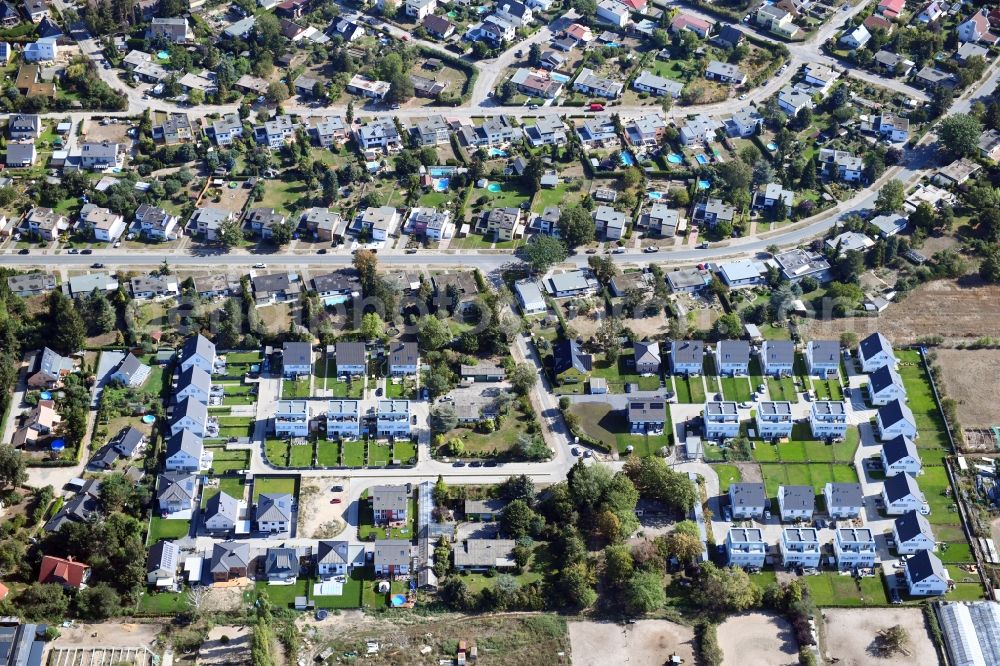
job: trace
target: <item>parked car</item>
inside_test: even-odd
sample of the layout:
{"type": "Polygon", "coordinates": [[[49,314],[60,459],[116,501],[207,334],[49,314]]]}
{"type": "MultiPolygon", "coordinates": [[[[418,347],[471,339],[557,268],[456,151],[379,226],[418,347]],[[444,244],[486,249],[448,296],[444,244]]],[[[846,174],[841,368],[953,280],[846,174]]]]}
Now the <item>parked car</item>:
{"type": "Polygon", "coordinates": [[[330,501],[331,504],[338,504],[342,503],[342,499],[340,498],[332,498],[330,501]]]}
{"type": "Polygon", "coordinates": [[[92,249],[88,249],[81,250],[81,254],[85,255],[89,255],[93,253],[92,249]]]}
{"type": "Polygon", "coordinates": [[[23,249],[19,250],[18,254],[22,255],[26,255],[30,253],[30,250],[27,248],[21,248],[23,249]]]}

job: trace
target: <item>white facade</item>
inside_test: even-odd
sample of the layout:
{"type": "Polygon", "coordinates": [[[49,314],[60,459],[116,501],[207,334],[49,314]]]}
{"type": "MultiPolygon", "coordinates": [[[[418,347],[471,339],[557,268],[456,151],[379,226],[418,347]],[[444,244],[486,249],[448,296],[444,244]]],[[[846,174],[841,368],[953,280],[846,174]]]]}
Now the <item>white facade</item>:
{"type": "Polygon", "coordinates": [[[274,419],[274,426],[275,434],[280,437],[306,437],[309,433],[309,414],[308,403],[303,400],[281,400],[277,402],[277,407],[274,419]]]}
{"type": "Polygon", "coordinates": [[[766,401],[758,403],[755,418],[755,423],[758,437],[765,439],[773,439],[790,437],[793,424],[793,419],[791,411],[791,403],[786,401],[782,402],[775,402],[766,401]]]}
{"type": "Polygon", "coordinates": [[[842,401],[837,402],[829,401],[819,401],[812,404],[810,419],[811,428],[813,436],[818,439],[842,439],[846,434],[848,423],[846,411],[846,403],[842,401]]]}
{"type": "Polygon", "coordinates": [[[800,566],[814,568],[819,566],[821,554],[821,548],[816,530],[811,528],[787,528],[782,531],[779,547],[785,567],[800,566]]]}
{"type": "Polygon", "coordinates": [[[877,549],[871,530],[866,529],[843,528],[836,530],[834,541],[834,552],[839,570],[848,570],[856,568],[871,568],[877,563],[877,549]]]}
{"type": "Polygon", "coordinates": [[[728,401],[712,401],[706,403],[703,412],[706,439],[716,439],[736,437],[740,430],[740,422],[737,407],[737,403],[728,401]]]}
{"type": "Polygon", "coordinates": [[[763,539],[762,530],[754,528],[730,528],[726,538],[727,564],[731,566],[748,567],[763,567],[768,548],[767,544],[763,539]]]}
{"type": "Polygon", "coordinates": [[[411,421],[409,400],[380,400],[377,405],[376,428],[378,438],[409,438],[411,421]]]}

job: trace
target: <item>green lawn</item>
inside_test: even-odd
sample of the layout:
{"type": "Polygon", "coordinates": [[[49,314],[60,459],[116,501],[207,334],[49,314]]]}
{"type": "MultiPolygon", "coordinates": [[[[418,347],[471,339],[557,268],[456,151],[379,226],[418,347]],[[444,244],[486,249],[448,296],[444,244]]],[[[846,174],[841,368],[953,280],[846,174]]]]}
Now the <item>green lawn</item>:
{"type": "Polygon", "coordinates": [[[767,382],[770,398],[779,401],[783,400],[794,402],[798,401],[798,394],[793,379],[789,377],[784,377],[779,380],[772,377],[768,377],[767,382]]]}
{"type": "Polygon", "coordinates": [[[253,482],[253,502],[255,505],[260,494],[291,494],[294,500],[298,494],[298,476],[256,476],[253,482]]]}
{"type": "Polygon", "coordinates": [[[179,593],[161,592],[154,593],[144,592],[140,598],[136,607],[136,611],[141,614],[148,614],[174,616],[189,610],[187,589],[179,593]]]}
{"type": "Polygon", "coordinates": [[[675,391],[678,403],[685,404],[693,404],[691,397],[691,393],[687,379],[681,376],[674,376],[674,381],[675,391]]]}
{"type": "Polygon", "coordinates": [[[718,474],[720,483],[720,491],[724,493],[728,492],[729,486],[733,483],[738,483],[742,481],[742,475],[739,469],[735,465],[722,464],[720,465],[713,465],[712,469],[718,474]]]}
{"type": "Polygon", "coordinates": [[[226,477],[218,477],[218,486],[214,487],[204,487],[202,494],[201,508],[204,508],[209,500],[220,492],[225,492],[229,495],[239,500],[243,499],[245,488],[245,483],[243,477],[228,476],[226,477]]]}
{"type": "Polygon", "coordinates": [[[227,471],[236,470],[236,471],[249,469],[251,452],[244,450],[227,451],[223,449],[217,449],[213,451],[213,462],[211,468],[215,475],[224,475],[227,471]]]}
{"type": "Polygon", "coordinates": [[[296,597],[301,596],[310,596],[312,589],[312,581],[307,578],[298,578],[294,584],[290,585],[271,585],[266,581],[259,580],[255,582],[254,589],[258,593],[262,592],[266,593],[269,600],[275,607],[294,609],[294,602],[296,597]]]}
{"type": "Polygon", "coordinates": [[[313,445],[311,441],[307,444],[290,446],[290,454],[289,465],[292,467],[311,467],[313,464],[313,445]]]}
{"type": "MultiPolygon", "coordinates": [[[[347,579],[343,586],[342,594],[338,596],[326,596],[322,595],[313,597],[317,608],[336,609],[357,608],[361,607],[362,586],[369,580],[374,580],[374,574],[361,569],[355,569],[347,579]]],[[[310,596],[312,585],[310,582],[310,596]]]]}
{"type": "Polygon", "coordinates": [[[277,466],[284,467],[288,466],[288,460],[290,444],[287,440],[268,439],[265,444],[265,452],[268,460],[272,465],[277,466]]]}
{"type": "Polygon", "coordinates": [[[391,459],[391,450],[390,445],[371,441],[368,446],[368,466],[387,466],[391,459]]]}
{"type": "Polygon", "coordinates": [[[857,607],[868,606],[884,606],[889,604],[881,574],[879,576],[862,578],[858,583],[851,575],[843,575],[833,572],[824,572],[819,575],[807,576],[803,578],[810,591],[810,595],[817,606],[853,606],[857,607]]]}
{"type": "Polygon", "coordinates": [[[293,178],[290,172],[284,172],[277,178],[263,180],[265,186],[263,197],[260,202],[254,205],[261,207],[273,208],[286,215],[290,213],[295,204],[309,193],[305,183],[293,178]]]}
{"type": "Polygon", "coordinates": [[[725,376],[720,378],[723,396],[727,400],[739,402],[749,402],[752,397],[752,390],[748,377],[731,377],[725,376]]]}
{"type": "Polygon", "coordinates": [[[779,485],[812,485],[816,494],[820,495],[827,482],[858,482],[857,473],[852,465],[845,463],[809,463],[764,463],[760,465],[768,497],[776,497],[779,485]]]}
{"type": "Polygon", "coordinates": [[[957,583],[954,589],[948,592],[944,597],[950,601],[974,601],[984,599],[984,593],[980,584],[976,583],[957,583]]]}
{"type": "Polygon", "coordinates": [[[410,460],[415,460],[417,455],[417,447],[412,441],[397,441],[393,443],[393,450],[392,455],[393,459],[398,461],[403,465],[408,464],[410,460]]]}
{"type": "Polygon", "coordinates": [[[362,497],[359,507],[359,515],[358,538],[363,541],[369,540],[372,535],[377,539],[383,538],[413,540],[414,536],[414,529],[417,509],[416,498],[412,497],[408,498],[408,517],[407,524],[402,527],[394,527],[388,530],[383,526],[374,526],[371,502],[367,495],[362,497]]]}
{"type": "Polygon", "coordinates": [[[657,390],[660,386],[659,376],[643,377],[634,372],[634,353],[630,351],[622,354],[615,363],[610,363],[600,355],[594,357],[593,364],[592,377],[606,378],[610,393],[624,393],[626,384],[638,384],[640,390],[657,390]]]}
{"type": "Polygon", "coordinates": [[[797,423],[793,425],[791,438],[787,441],[774,445],[764,442],[758,442],[754,451],[754,459],[760,462],[780,461],[787,462],[852,462],[859,443],[859,433],[856,427],[849,428],[844,440],[829,445],[824,441],[812,439],[810,426],[806,423],[797,423]]]}
{"type": "Polygon", "coordinates": [[[387,380],[385,386],[385,396],[389,398],[412,399],[415,394],[415,382],[411,379],[406,379],[398,382],[387,380]]]}
{"type": "Polygon", "coordinates": [[[374,582],[365,581],[362,586],[362,607],[369,608],[375,609],[388,607],[389,603],[389,599],[392,594],[405,594],[407,591],[407,582],[404,580],[391,581],[390,593],[379,593],[374,582]]]}
{"type": "Polygon", "coordinates": [[[352,441],[343,443],[343,465],[347,467],[364,467],[365,463],[365,441],[352,441]]]}
{"type": "Polygon", "coordinates": [[[317,443],[317,463],[319,466],[332,467],[340,466],[340,444],[334,441],[320,440],[317,443]]]}
{"type": "Polygon", "coordinates": [[[147,545],[153,544],[160,540],[165,540],[175,539],[187,536],[190,530],[190,521],[178,519],[168,520],[155,515],[151,518],[147,540],[147,545]]]}
{"type": "Polygon", "coordinates": [[[365,379],[361,377],[353,379],[349,379],[347,382],[341,381],[332,376],[326,380],[326,388],[331,392],[331,396],[337,398],[347,398],[360,399],[363,394],[365,379]]]}
{"type": "Polygon", "coordinates": [[[813,377],[811,381],[817,400],[823,401],[826,400],[839,401],[844,399],[843,390],[838,379],[823,380],[813,377]]]}
{"type": "Polygon", "coordinates": [[[668,411],[663,435],[650,436],[631,433],[625,416],[622,411],[612,409],[610,405],[599,403],[583,403],[571,406],[571,412],[579,418],[581,428],[587,435],[611,448],[616,448],[620,454],[626,454],[628,445],[633,447],[632,455],[641,456],[653,455],[662,447],[670,444],[672,428],[668,411]]]}
{"type": "Polygon", "coordinates": [[[932,510],[928,518],[929,522],[933,524],[961,524],[954,499],[946,494],[950,489],[947,473],[944,467],[924,467],[924,473],[919,477],[918,484],[932,510]]]}
{"type": "Polygon", "coordinates": [[[310,382],[308,378],[303,379],[289,380],[287,379],[282,381],[282,386],[281,395],[282,399],[287,399],[304,398],[309,396],[310,388],[310,382]]]}

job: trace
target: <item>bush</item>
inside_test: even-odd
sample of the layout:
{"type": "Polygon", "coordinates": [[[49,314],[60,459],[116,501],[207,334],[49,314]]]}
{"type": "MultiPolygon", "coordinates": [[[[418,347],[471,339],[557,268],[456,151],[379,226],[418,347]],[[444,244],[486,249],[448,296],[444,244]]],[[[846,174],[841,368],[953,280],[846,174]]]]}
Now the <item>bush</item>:
{"type": "Polygon", "coordinates": [[[697,646],[701,663],[705,666],[721,666],[723,662],[723,657],[721,649],[717,641],[717,634],[716,625],[707,622],[697,625],[696,630],[697,646]]]}

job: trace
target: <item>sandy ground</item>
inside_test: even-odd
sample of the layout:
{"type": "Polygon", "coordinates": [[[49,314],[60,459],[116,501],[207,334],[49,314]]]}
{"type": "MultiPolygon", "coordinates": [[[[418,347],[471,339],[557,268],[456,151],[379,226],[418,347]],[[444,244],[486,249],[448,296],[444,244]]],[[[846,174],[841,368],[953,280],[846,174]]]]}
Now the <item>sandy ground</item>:
{"type": "Polygon", "coordinates": [[[1000,424],[1000,417],[997,417],[995,407],[1000,399],[1000,389],[995,380],[1000,372],[1000,350],[989,349],[975,350],[941,349],[936,351],[938,363],[942,369],[944,392],[958,403],[958,413],[959,421],[964,428],[983,428],[1000,424]]]}
{"type": "Polygon", "coordinates": [[[207,640],[202,644],[198,654],[197,664],[251,664],[249,647],[250,637],[250,631],[247,627],[229,626],[219,626],[214,628],[209,632],[207,640]],[[225,644],[221,640],[223,636],[227,636],[229,640],[225,644]]]}
{"type": "Polygon", "coordinates": [[[56,648],[117,647],[151,647],[162,628],[159,624],[139,624],[106,623],[102,624],[76,624],[72,627],[66,628],[59,627],[60,637],[52,642],[52,646],[56,648]]]}
{"type": "Polygon", "coordinates": [[[942,335],[949,341],[965,341],[995,335],[1000,326],[1000,310],[994,306],[1000,297],[1000,285],[981,285],[972,278],[960,281],[942,280],[921,285],[898,303],[891,304],[888,309],[876,317],[849,318],[824,321],[807,320],[802,323],[803,337],[807,339],[839,338],[841,332],[855,332],[860,338],[878,329],[894,343],[911,343],[924,336],[942,335]]]}
{"type": "Polygon", "coordinates": [[[1000,518],[995,518],[991,523],[991,535],[995,543],[1000,542],[1000,518]]]}
{"type": "Polygon", "coordinates": [[[588,621],[569,621],[568,626],[572,649],[572,662],[574,666],[604,666],[627,661],[630,666],[661,666],[673,653],[681,656],[685,663],[694,663],[694,639],[693,629],[664,620],[641,620],[632,625],[624,626],[616,624],[588,621]]]}
{"type": "Polygon", "coordinates": [[[718,642],[723,653],[723,666],[794,666],[799,663],[798,656],[798,648],[791,626],[784,618],[764,613],[750,613],[731,617],[717,628],[718,642]]]}
{"type": "Polygon", "coordinates": [[[862,666],[875,663],[887,665],[898,664],[938,664],[937,653],[927,632],[921,610],[914,608],[875,608],[869,609],[824,609],[823,653],[828,659],[844,666],[862,666]],[[906,630],[910,636],[909,655],[899,655],[889,658],[877,657],[869,651],[879,631],[898,624],[906,630]]]}
{"type": "Polygon", "coordinates": [[[330,499],[335,496],[330,491],[331,486],[338,484],[346,486],[347,480],[337,477],[313,477],[303,481],[303,486],[300,492],[298,535],[304,538],[331,538],[337,535],[344,527],[344,522],[340,517],[349,504],[330,504],[330,499]]]}
{"type": "Polygon", "coordinates": [[[215,587],[209,588],[202,606],[202,611],[230,611],[239,610],[243,605],[242,595],[243,591],[243,586],[234,586],[225,588],[215,587]]]}
{"type": "Polygon", "coordinates": [[[742,481],[747,483],[763,481],[762,473],[759,464],[747,462],[734,462],[733,464],[740,470],[742,477],[742,481]]]}

